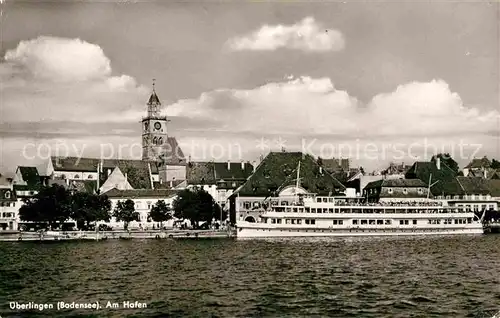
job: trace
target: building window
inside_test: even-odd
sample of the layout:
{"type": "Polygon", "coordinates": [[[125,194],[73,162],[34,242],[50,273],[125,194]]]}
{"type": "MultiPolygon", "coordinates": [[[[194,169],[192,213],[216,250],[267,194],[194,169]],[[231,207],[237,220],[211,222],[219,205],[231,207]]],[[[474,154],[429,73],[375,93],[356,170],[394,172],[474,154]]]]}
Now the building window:
{"type": "Polygon", "coordinates": [[[418,194],[422,194],[423,193],[423,189],[422,188],[418,188],[418,194]]]}
{"type": "Polygon", "coordinates": [[[94,176],[90,175],[89,174],[88,179],[93,179],[93,177],[94,176]]]}
{"type": "Polygon", "coordinates": [[[162,145],[163,144],[163,140],[161,136],[158,140],[158,145],[162,145]]]}
{"type": "Polygon", "coordinates": [[[74,178],[75,179],[79,179],[79,175],[75,175],[74,178]]]}
{"type": "Polygon", "coordinates": [[[407,188],[403,188],[403,194],[408,194],[408,189],[407,188]]]}
{"type": "Polygon", "coordinates": [[[388,188],[388,193],[391,194],[393,193],[393,189],[392,188],[388,188]]]}

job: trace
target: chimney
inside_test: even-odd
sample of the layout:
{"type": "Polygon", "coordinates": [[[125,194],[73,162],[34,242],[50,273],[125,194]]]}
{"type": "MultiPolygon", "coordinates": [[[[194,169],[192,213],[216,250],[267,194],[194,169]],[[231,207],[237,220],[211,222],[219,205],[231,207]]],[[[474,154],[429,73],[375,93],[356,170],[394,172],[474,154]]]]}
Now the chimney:
{"type": "Polygon", "coordinates": [[[228,172],[230,169],[230,165],[231,163],[229,159],[227,162],[227,168],[228,172]]]}
{"type": "Polygon", "coordinates": [[[188,162],[191,162],[191,155],[189,155],[188,160],[188,162]]]}
{"type": "Polygon", "coordinates": [[[252,163],[253,167],[253,171],[255,174],[256,168],[257,166],[256,161],[254,161],[252,163]]]}
{"type": "Polygon", "coordinates": [[[436,166],[439,171],[441,167],[440,163],[440,159],[438,156],[436,159],[436,166]]]}
{"type": "Polygon", "coordinates": [[[487,171],[488,170],[484,169],[484,178],[487,179],[487,171]]]}
{"type": "Polygon", "coordinates": [[[320,165],[319,170],[320,174],[323,174],[323,169],[320,165]]]}
{"type": "Polygon", "coordinates": [[[244,172],[245,168],[245,163],[242,159],[241,164],[241,168],[244,172]]]}

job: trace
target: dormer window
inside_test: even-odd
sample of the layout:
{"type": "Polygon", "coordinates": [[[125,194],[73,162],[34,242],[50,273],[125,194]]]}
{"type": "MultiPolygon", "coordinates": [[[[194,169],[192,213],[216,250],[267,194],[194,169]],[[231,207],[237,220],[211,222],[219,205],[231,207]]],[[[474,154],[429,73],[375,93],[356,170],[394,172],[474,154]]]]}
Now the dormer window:
{"type": "Polygon", "coordinates": [[[79,179],[79,175],[75,175],[74,178],[75,179],[79,179]]]}
{"type": "Polygon", "coordinates": [[[90,175],[89,174],[88,179],[93,179],[93,177],[94,176],[90,175]]]}
{"type": "Polygon", "coordinates": [[[408,194],[408,189],[407,188],[403,188],[403,194],[408,194]]]}
{"type": "Polygon", "coordinates": [[[393,193],[393,189],[392,188],[388,188],[388,193],[391,194],[393,193]]]}
{"type": "Polygon", "coordinates": [[[11,198],[11,194],[10,191],[6,191],[4,196],[5,196],[6,199],[10,199],[11,198]]]}

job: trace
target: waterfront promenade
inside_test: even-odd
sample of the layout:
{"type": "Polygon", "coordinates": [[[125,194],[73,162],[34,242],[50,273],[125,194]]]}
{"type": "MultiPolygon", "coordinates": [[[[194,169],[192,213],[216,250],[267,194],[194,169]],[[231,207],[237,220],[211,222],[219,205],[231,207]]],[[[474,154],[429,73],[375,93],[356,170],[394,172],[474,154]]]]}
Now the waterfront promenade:
{"type": "Polygon", "coordinates": [[[8,231],[0,232],[0,241],[50,241],[83,240],[90,240],[95,241],[113,239],[174,239],[208,239],[231,238],[235,236],[234,230],[173,230],[155,231],[151,230],[135,231],[127,231],[123,230],[113,231],[101,231],[97,232],[93,231],[56,231],[34,232],[8,231]]]}

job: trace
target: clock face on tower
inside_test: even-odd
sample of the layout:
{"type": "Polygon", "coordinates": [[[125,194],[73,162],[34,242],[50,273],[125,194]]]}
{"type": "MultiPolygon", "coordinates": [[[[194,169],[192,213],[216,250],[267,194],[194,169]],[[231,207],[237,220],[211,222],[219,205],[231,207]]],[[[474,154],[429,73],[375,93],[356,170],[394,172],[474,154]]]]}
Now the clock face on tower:
{"type": "Polygon", "coordinates": [[[154,127],[156,130],[160,130],[161,129],[161,125],[160,122],[156,122],[154,123],[154,127]]]}

